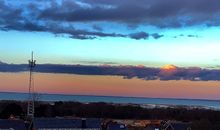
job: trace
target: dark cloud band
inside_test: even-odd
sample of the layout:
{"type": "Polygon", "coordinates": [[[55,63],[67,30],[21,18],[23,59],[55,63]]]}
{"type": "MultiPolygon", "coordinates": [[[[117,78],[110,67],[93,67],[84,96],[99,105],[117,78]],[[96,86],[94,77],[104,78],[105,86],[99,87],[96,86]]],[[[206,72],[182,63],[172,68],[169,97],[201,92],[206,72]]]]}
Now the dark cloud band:
{"type": "MultiPolygon", "coordinates": [[[[152,68],[141,66],[111,66],[111,65],[116,63],[106,62],[105,62],[103,66],[93,65],[63,65],[47,64],[43,64],[36,66],[35,70],[36,72],[47,73],[66,73],[70,74],[91,75],[103,75],[122,76],[128,79],[133,78],[137,78],[145,80],[182,80],[201,81],[220,81],[220,70],[216,69],[203,69],[195,67],[187,68],[178,68],[178,67],[173,70],[169,70],[158,68],[152,68]]],[[[13,64],[7,64],[2,62],[1,64],[0,62],[0,72],[17,72],[28,71],[28,65],[24,64],[19,65],[13,64]]],[[[98,64],[101,62],[87,62],[90,64],[98,64]]],[[[85,62],[87,61],[82,61],[85,62]]]]}

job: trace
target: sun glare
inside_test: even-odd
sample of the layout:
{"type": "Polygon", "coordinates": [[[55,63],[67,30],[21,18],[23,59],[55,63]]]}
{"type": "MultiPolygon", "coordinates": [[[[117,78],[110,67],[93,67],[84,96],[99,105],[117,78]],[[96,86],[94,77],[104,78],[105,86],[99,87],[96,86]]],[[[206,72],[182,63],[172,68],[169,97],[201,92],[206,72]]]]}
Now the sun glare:
{"type": "Polygon", "coordinates": [[[168,64],[170,65],[166,65],[161,68],[163,70],[176,70],[178,68],[174,65],[168,64]]]}

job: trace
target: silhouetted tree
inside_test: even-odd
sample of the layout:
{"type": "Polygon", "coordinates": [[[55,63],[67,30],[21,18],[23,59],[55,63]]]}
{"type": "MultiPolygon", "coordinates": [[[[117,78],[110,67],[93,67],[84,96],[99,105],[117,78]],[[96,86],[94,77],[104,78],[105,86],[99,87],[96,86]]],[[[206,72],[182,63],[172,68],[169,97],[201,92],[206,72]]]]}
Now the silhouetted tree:
{"type": "Polygon", "coordinates": [[[1,118],[6,119],[10,117],[10,115],[22,117],[24,116],[24,111],[23,111],[21,106],[15,103],[11,103],[11,104],[6,105],[1,112],[0,115],[1,118]]]}

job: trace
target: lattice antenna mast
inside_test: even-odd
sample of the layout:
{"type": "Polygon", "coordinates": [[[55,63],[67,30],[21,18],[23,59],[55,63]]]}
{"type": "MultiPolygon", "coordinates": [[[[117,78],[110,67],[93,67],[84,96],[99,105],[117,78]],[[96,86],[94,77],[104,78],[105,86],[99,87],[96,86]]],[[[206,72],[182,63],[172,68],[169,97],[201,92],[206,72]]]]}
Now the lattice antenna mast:
{"type": "Polygon", "coordinates": [[[33,74],[33,70],[36,65],[36,60],[34,60],[33,51],[31,54],[31,60],[28,61],[30,70],[29,83],[29,96],[28,103],[27,114],[28,118],[29,118],[33,119],[34,117],[34,99],[35,101],[34,94],[34,89],[33,74]]]}

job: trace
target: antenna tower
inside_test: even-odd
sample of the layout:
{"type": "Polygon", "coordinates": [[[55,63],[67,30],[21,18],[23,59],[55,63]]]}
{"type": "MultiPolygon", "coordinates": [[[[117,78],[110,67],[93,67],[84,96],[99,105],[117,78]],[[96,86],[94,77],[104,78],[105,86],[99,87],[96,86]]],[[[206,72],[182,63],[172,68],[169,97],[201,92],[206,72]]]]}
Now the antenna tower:
{"type": "Polygon", "coordinates": [[[27,116],[29,119],[33,119],[34,117],[34,99],[35,101],[34,93],[34,89],[33,74],[33,70],[36,65],[36,60],[34,60],[33,54],[33,50],[31,54],[31,58],[32,59],[28,60],[30,70],[29,73],[30,71],[29,76],[29,91],[28,95],[29,93],[28,101],[27,116]]]}

